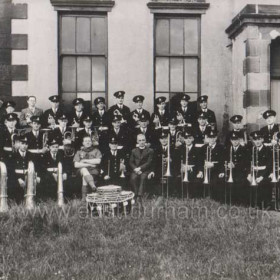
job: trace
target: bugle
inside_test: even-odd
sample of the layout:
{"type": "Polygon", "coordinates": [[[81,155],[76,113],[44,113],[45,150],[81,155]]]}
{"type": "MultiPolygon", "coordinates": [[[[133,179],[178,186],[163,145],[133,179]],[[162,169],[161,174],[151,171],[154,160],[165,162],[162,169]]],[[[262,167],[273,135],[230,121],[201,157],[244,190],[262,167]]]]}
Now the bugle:
{"type": "Polygon", "coordinates": [[[36,185],[37,183],[36,178],[37,180],[35,171],[34,164],[32,161],[29,161],[28,165],[27,176],[27,182],[25,198],[25,206],[27,210],[30,210],[34,208],[35,207],[35,203],[34,199],[36,192],[36,185]]]}
{"type": "Polygon", "coordinates": [[[58,163],[57,174],[57,198],[59,208],[64,206],[64,202],[63,185],[63,170],[62,163],[60,162],[58,163]]]}
{"type": "Polygon", "coordinates": [[[163,175],[166,177],[171,177],[170,164],[170,134],[168,134],[168,138],[167,149],[167,159],[166,157],[167,163],[167,169],[165,174],[163,175]]]}
{"type": "Polygon", "coordinates": [[[7,170],[6,166],[4,162],[0,162],[0,177],[1,175],[0,182],[1,186],[0,187],[0,211],[1,213],[9,211],[8,210],[8,203],[7,186],[7,170]]]}

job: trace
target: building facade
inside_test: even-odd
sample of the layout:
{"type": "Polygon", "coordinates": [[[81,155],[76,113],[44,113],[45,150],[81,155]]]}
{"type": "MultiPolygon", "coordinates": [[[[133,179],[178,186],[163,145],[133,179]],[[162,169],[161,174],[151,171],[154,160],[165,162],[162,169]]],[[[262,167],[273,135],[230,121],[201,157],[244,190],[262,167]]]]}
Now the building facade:
{"type": "Polygon", "coordinates": [[[179,93],[188,93],[194,102],[198,95],[209,95],[209,108],[215,111],[218,122],[219,131],[226,132],[229,126],[228,119],[231,114],[241,114],[250,131],[263,125],[261,114],[266,108],[272,108],[280,112],[280,101],[278,96],[280,92],[280,8],[279,0],[254,0],[249,3],[244,0],[183,0],[179,1],[149,0],[0,0],[0,96],[2,100],[15,99],[18,111],[25,106],[26,95],[36,95],[38,106],[44,109],[48,108],[48,97],[57,93],[61,95],[66,109],[71,108],[71,101],[77,97],[82,97],[91,105],[96,96],[105,96],[108,107],[115,103],[113,93],[118,90],[126,91],[125,103],[134,108],[132,97],[138,94],[145,95],[145,107],[152,112],[154,105],[154,99],[163,94],[168,100],[179,93]]]}

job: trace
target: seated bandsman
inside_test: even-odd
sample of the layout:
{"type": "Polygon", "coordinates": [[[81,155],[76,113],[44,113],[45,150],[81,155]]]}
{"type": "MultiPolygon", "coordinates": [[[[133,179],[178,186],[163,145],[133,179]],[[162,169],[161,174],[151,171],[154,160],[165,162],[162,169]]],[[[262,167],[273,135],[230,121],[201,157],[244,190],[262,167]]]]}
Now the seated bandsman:
{"type": "Polygon", "coordinates": [[[27,108],[23,109],[22,110],[20,116],[20,125],[23,127],[28,127],[31,122],[31,119],[29,119],[33,116],[39,116],[39,117],[43,115],[43,110],[39,108],[36,107],[36,97],[34,96],[29,96],[27,100],[28,106],[27,108]]]}
{"type": "Polygon", "coordinates": [[[260,129],[261,134],[262,133],[264,141],[264,145],[269,146],[273,145],[271,144],[276,144],[276,135],[279,131],[279,126],[275,123],[276,121],[276,112],[273,110],[268,110],[263,113],[263,117],[265,120],[267,124],[266,126],[260,129]]]}
{"type": "Polygon", "coordinates": [[[59,150],[59,145],[56,139],[49,139],[48,144],[49,150],[44,154],[42,162],[42,184],[40,189],[39,194],[42,198],[56,198],[58,189],[57,190],[58,184],[57,186],[58,178],[58,163],[60,162],[62,165],[62,179],[63,181],[67,180],[67,173],[69,173],[69,169],[66,167],[64,155],[63,151],[59,150]]]}
{"type": "Polygon", "coordinates": [[[116,104],[110,107],[108,111],[111,123],[114,118],[114,116],[119,115],[123,118],[121,118],[121,123],[123,124],[127,124],[129,120],[130,116],[130,108],[125,105],[124,104],[124,98],[125,92],[123,91],[118,91],[114,93],[114,97],[116,98],[116,104]]]}
{"type": "Polygon", "coordinates": [[[183,136],[182,135],[183,133],[181,129],[179,128],[178,127],[178,122],[176,117],[174,117],[169,120],[169,126],[168,124],[169,130],[169,131],[167,130],[170,136],[170,146],[172,150],[179,148],[184,142],[183,136]]]}
{"type": "Polygon", "coordinates": [[[250,155],[251,165],[250,172],[247,177],[247,178],[251,185],[250,189],[251,191],[251,204],[256,202],[258,206],[262,208],[266,208],[271,201],[272,197],[272,185],[270,181],[269,177],[272,172],[272,157],[270,147],[264,146],[264,136],[261,131],[255,131],[250,134],[253,140],[253,145],[250,155]],[[254,186],[254,180],[257,186],[258,187],[254,186]],[[257,201],[254,200],[257,195],[257,201]]]}
{"type": "Polygon", "coordinates": [[[134,147],[136,146],[137,142],[137,135],[140,134],[144,134],[146,138],[146,146],[149,147],[154,147],[156,144],[155,134],[152,130],[149,125],[149,121],[145,115],[140,115],[139,118],[139,128],[135,128],[133,131],[133,135],[135,136],[134,141],[134,147]]]}
{"type": "Polygon", "coordinates": [[[0,135],[0,150],[4,151],[7,155],[8,154],[12,153],[15,141],[12,140],[14,134],[17,133],[16,128],[16,127],[18,120],[17,115],[14,113],[10,113],[5,116],[5,120],[4,122],[5,126],[1,132],[0,135]]]}
{"type": "Polygon", "coordinates": [[[202,157],[204,161],[204,179],[205,181],[206,172],[208,172],[208,184],[210,192],[210,197],[215,199],[219,201],[224,201],[224,182],[220,182],[224,177],[224,146],[218,143],[217,140],[218,132],[215,130],[209,130],[207,133],[208,143],[202,147],[202,157]]]}
{"type": "Polygon", "coordinates": [[[41,123],[41,118],[37,116],[33,116],[29,119],[31,120],[30,127],[31,125],[32,130],[25,135],[27,139],[28,143],[28,151],[32,153],[36,164],[41,165],[41,162],[43,154],[47,151],[47,146],[46,139],[44,135],[44,132],[40,131],[41,123]]]}
{"type": "Polygon", "coordinates": [[[129,165],[131,170],[130,183],[135,194],[135,198],[142,204],[142,197],[144,193],[145,189],[145,184],[149,174],[152,170],[153,156],[154,151],[150,148],[146,147],[146,140],[144,134],[139,134],[137,137],[137,141],[138,147],[134,148],[131,153],[129,161],[129,165]]]}
{"type": "Polygon", "coordinates": [[[210,125],[214,128],[216,128],[216,119],[214,111],[210,110],[208,107],[208,97],[207,95],[203,95],[199,97],[198,96],[197,102],[199,103],[200,107],[200,109],[198,111],[198,115],[202,113],[202,112],[206,114],[208,123],[210,125]]]}
{"type": "Polygon", "coordinates": [[[16,103],[13,101],[6,101],[2,104],[1,109],[0,124],[1,126],[4,125],[5,119],[7,114],[13,113],[15,110],[16,103]]]}
{"type": "Polygon", "coordinates": [[[194,141],[196,147],[201,147],[205,144],[207,143],[207,136],[206,138],[207,133],[211,130],[211,125],[210,127],[207,123],[207,118],[206,114],[202,112],[202,113],[199,114],[197,118],[198,123],[193,125],[193,129],[194,141]]]}
{"type": "Polygon", "coordinates": [[[73,103],[74,108],[73,112],[69,115],[69,125],[72,126],[79,128],[79,127],[83,127],[83,119],[88,115],[84,110],[84,99],[80,98],[77,98],[73,100],[72,105],[73,103]]]}
{"type": "Polygon", "coordinates": [[[60,147],[61,150],[64,143],[63,143],[66,137],[65,136],[71,133],[71,129],[67,127],[68,121],[68,120],[65,114],[62,114],[58,119],[58,125],[54,130],[50,132],[50,139],[56,139],[60,147]]]}
{"type": "MultiPolygon", "coordinates": [[[[180,181],[186,177],[189,181],[188,188],[190,198],[198,197],[202,197],[203,191],[201,183],[203,176],[203,163],[200,148],[195,147],[193,133],[191,129],[186,129],[183,134],[184,144],[177,149],[175,153],[175,162],[176,168],[174,169],[178,172],[177,176],[181,170],[181,174],[180,181]],[[187,162],[185,161],[187,157],[187,162]],[[185,174],[187,171],[187,175],[185,174]]],[[[180,186],[180,183],[177,183],[177,186],[180,186]]],[[[185,191],[182,193],[186,193],[185,191]]]]}
{"type": "Polygon", "coordinates": [[[97,177],[100,172],[100,166],[102,155],[100,151],[97,147],[93,145],[92,139],[88,136],[85,136],[83,140],[83,145],[80,150],[77,151],[73,159],[74,163],[74,167],[76,168],[77,172],[82,178],[82,199],[85,200],[89,187],[92,191],[96,191],[96,185],[97,177]]]}
{"type": "MultiPolygon", "coordinates": [[[[33,155],[28,151],[28,142],[26,136],[19,136],[17,140],[18,140],[19,144],[18,150],[14,153],[13,153],[8,165],[9,166],[8,171],[8,176],[9,180],[8,185],[8,197],[15,199],[17,203],[23,200],[25,190],[27,186],[27,179],[26,174],[27,176],[28,165],[29,161],[34,161],[33,155]]],[[[36,178],[38,184],[40,182],[40,178],[38,177],[36,178]]],[[[35,169],[36,171],[36,164],[35,169]]]]}
{"type": "Polygon", "coordinates": [[[247,134],[245,129],[243,129],[242,121],[243,117],[240,115],[235,115],[230,118],[230,122],[231,122],[233,127],[232,131],[229,132],[226,138],[225,142],[225,146],[230,146],[231,144],[231,138],[232,132],[237,132],[240,137],[240,143],[243,147],[244,146],[247,144],[247,134]]]}
{"type": "Polygon", "coordinates": [[[110,150],[105,153],[102,158],[101,163],[102,175],[106,184],[124,185],[124,178],[120,177],[121,176],[125,177],[126,165],[127,164],[126,160],[126,156],[123,152],[122,150],[118,150],[118,143],[116,139],[112,137],[109,141],[109,146],[110,150]]]}
{"type": "Polygon", "coordinates": [[[180,102],[180,106],[172,115],[177,118],[178,122],[178,126],[184,127],[186,126],[191,127],[195,120],[195,113],[191,107],[189,105],[190,96],[186,94],[185,94],[181,96],[180,102]]]}
{"type": "Polygon", "coordinates": [[[168,111],[166,108],[166,97],[157,97],[155,101],[156,105],[155,112],[152,114],[151,119],[151,120],[153,124],[153,129],[157,129],[155,130],[161,129],[165,127],[167,129],[170,116],[168,111]]]}
{"type": "Polygon", "coordinates": [[[92,120],[90,116],[88,116],[83,119],[83,125],[84,127],[77,132],[75,142],[75,147],[77,150],[81,148],[84,136],[88,136],[92,138],[92,137],[94,133],[91,128],[92,128],[92,120]]]}
{"type": "Polygon", "coordinates": [[[112,121],[112,129],[111,127],[109,131],[108,134],[109,139],[114,138],[117,140],[118,144],[118,149],[123,149],[125,153],[128,153],[131,146],[131,141],[128,140],[130,140],[129,133],[126,127],[122,126],[121,123],[122,117],[119,115],[115,115],[112,121]]]}
{"type": "MultiPolygon", "coordinates": [[[[241,131],[231,131],[229,137],[230,141],[230,145],[227,146],[225,150],[225,160],[227,164],[226,166],[227,172],[225,180],[228,181],[231,175],[233,180],[232,185],[227,185],[227,188],[231,187],[231,199],[233,203],[241,204],[245,204],[248,200],[248,194],[246,184],[246,178],[248,173],[250,169],[250,159],[248,155],[246,147],[241,145],[242,133],[241,131]]],[[[227,190],[227,202],[231,201],[230,200],[230,190],[227,190]]]]}
{"type": "Polygon", "coordinates": [[[143,109],[143,102],[145,98],[141,95],[138,95],[133,98],[133,102],[135,103],[137,108],[130,113],[130,116],[129,125],[132,130],[139,127],[139,122],[140,116],[144,116],[149,122],[150,120],[150,114],[147,110],[143,109]]]}
{"type": "Polygon", "coordinates": [[[42,121],[42,127],[46,128],[51,126],[52,127],[54,126],[54,122],[56,124],[58,123],[58,119],[63,113],[62,109],[60,107],[60,98],[58,95],[54,95],[49,97],[49,100],[51,104],[51,108],[46,110],[43,114],[42,121]]]}

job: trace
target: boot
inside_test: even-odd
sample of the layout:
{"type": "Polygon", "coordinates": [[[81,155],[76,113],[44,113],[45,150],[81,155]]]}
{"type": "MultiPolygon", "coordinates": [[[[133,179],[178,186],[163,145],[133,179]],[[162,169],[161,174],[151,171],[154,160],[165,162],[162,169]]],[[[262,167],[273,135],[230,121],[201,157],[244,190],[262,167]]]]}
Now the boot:
{"type": "Polygon", "coordinates": [[[92,176],[91,175],[87,175],[85,176],[84,177],[84,178],[87,183],[91,188],[94,193],[96,191],[96,187],[92,176]]]}

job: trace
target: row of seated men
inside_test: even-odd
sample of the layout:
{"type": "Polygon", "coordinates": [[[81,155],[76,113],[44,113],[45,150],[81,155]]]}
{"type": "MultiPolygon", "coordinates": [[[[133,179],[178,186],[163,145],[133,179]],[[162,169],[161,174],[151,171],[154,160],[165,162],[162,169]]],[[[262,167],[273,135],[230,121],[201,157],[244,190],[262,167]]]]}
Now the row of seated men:
{"type": "MultiPolygon", "coordinates": [[[[156,100],[158,111],[150,118],[146,113],[139,114],[125,120],[121,107],[117,104],[113,107],[111,121],[108,127],[94,121],[94,116],[85,115],[80,121],[71,122],[71,128],[68,127],[69,119],[63,112],[56,119],[48,116],[48,142],[43,136],[46,131],[40,131],[41,126],[44,126],[44,116],[36,116],[35,111],[33,116],[26,116],[26,124],[30,130],[25,135],[27,146],[32,155],[39,160],[50,153],[52,142],[64,151],[63,156],[66,157],[65,170],[71,173],[75,167],[83,177],[83,186],[89,185],[94,186],[95,174],[90,174],[82,164],[77,164],[77,159],[72,165],[72,158],[77,155],[79,151],[84,155],[84,136],[94,134],[94,140],[98,139],[99,145],[98,149],[100,153],[98,160],[94,159],[92,165],[100,165],[103,157],[102,168],[103,174],[107,174],[106,167],[110,169],[114,167],[118,173],[123,169],[130,173],[130,184],[140,198],[143,194],[144,182],[148,177],[158,179],[163,175],[162,158],[167,158],[167,149],[162,148],[169,142],[170,146],[170,164],[173,178],[179,178],[184,161],[184,154],[181,150],[187,142],[185,138],[193,138],[192,145],[200,151],[197,155],[199,162],[195,165],[199,171],[196,175],[196,181],[202,181],[205,174],[200,172],[205,168],[206,155],[205,151],[210,144],[210,139],[214,138],[216,144],[217,140],[217,132],[213,127],[213,115],[207,108],[207,96],[201,96],[201,104],[206,104],[206,112],[193,113],[191,122],[183,116],[185,112],[183,104],[188,107],[189,96],[183,95],[180,102],[182,113],[177,112],[171,117],[162,118],[166,113],[159,109],[166,106],[164,97],[160,97],[156,100]],[[152,150],[152,162],[149,158],[147,172],[139,170],[130,162],[136,144],[140,145],[137,135],[144,135],[145,148],[152,150]],[[106,160],[106,154],[112,155],[111,144],[113,138],[118,150],[123,154],[119,162],[115,166],[110,160],[106,160]],[[66,131],[71,132],[70,140],[65,135],[66,131]],[[184,134],[188,133],[191,127],[191,137],[184,134]],[[135,122],[135,127],[131,126],[132,118],[135,122]],[[92,130],[93,126],[98,130],[92,130]],[[168,137],[164,136],[170,134],[168,142],[168,137]],[[196,115],[197,121],[193,120],[196,115]]],[[[0,146],[3,153],[3,159],[10,165],[14,158],[11,136],[20,122],[20,127],[24,127],[22,113],[19,122],[16,114],[8,113],[4,115],[4,127],[0,137],[0,146]]],[[[275,120],[276,112],[268,110],[263,115],[268,125],[261,130],[259,140],[266,154],[272,150],[266,147],[275,143],[273,137],[278,130],[275,120]]],[[[234,130],[239,136],[238,140],[241,150],[245,149],[247,168],[242,168],[242,178],[246,182],[249,165],[251,157],[251,142],[244,148],[247,141],[248,143],[246,132],[241,129],[242,116],[237,115],[231,118],[234,130]]],[[[224,169],[224,161],[226,153],[224,147],[217,143],[220,150],[217,154],[218,160],[214,160],[215,153],[211,154],[212,159],[206,161],[211,163],[208,167],[211,172],[210,182],[212,186],[216,186],[215,180],[219,180],[223,178],[222,172],[214,176],[216,170],[224,169]]],[[[261,199],[265,198],[266,204],[270,200],[271,192],[268,186],[263,195],[258,195],[261,199]]],[[[258,157],[258,164],[267,171],[264,175],[270,174],[272,163],[260,165],[260,153],[258,157]]],[[[83,108],[83,100],[76,99],[72,102],[75,106],[75,113],[78,117],[76,108],[83,108]]],[[[105,102],[103,98],[98,98],[94,101],[97,107],[102,105],[103,111],[105,102]]],[[[260,185],[269,182],[268,176],[256,179],[260,185]]],[[[230,132],[226,142],[227,148],[233,145],[230,132]]],[[[53,96],[49,100],[57,105],[59,100],[59,96],[53,96]]],[[[124,92],[115,93],[117,100],[123,100],[124,92]]],[[[138,103],[143,105],[143,96],[137,96],[134,100],[138,103]]],[[[212,190],[216,197],[221,196],[221,192],[212,190]]],[[[195,174],[193,167],[188,167],[190,174],[195,174]]],[[[98,113],[102,118],[105,113],[98,109],[98,113]]],[[[103,179],[108,180],[112,177],[104,175],[103,179]]],[[[194,187],[195,193],[199,192],[199,187],[194,187]]],[[[44,165],[40,163],[35,165],[40,168],[44,165]]],[[[34,96],[28,99],[34,101],[34,96]]],[[[256,175],[263,173],[259,170],[256,175]]],[[[178,187],[180,184],[171,184],[178,187]]],[[[232,167],[233,171],[238,169],[232,167]]],[[[99,174],[99,170],[94,172],[99,174]]],[[[78,159],[83,161],[82,157],[78,159]]]]}

